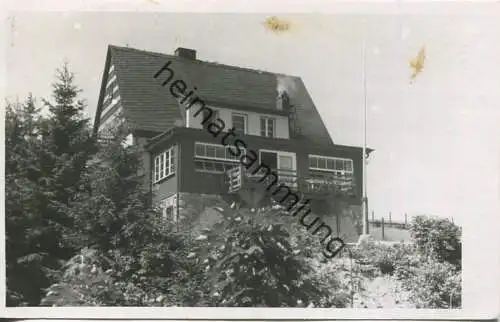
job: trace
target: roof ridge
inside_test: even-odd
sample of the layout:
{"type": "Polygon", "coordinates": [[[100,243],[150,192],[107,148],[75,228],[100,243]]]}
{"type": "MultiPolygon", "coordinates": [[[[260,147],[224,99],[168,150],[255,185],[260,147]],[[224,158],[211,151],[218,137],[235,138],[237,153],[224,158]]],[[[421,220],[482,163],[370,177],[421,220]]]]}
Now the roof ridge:
{"type": "MultiPolygon", "coordinates": [[[[269,74],[274,76],[278,76],[291,77],[300,79],[299,76],[262,70],[243,67],[219,63],[196,59],[197,60],[186,60],[192,63],[201,64],[205,64],[214,67],[220,67],[232,70],[237,70],[251,72],[259,74],[269,74]]],[[[113,45],[109,45],[109,47],[114,49],[132,51],[150,55],[158,57],[172,57],[178,59],[182,59],[181,57],[174,55],[140,49],[129,47],[125,47],[113,45]]]]}

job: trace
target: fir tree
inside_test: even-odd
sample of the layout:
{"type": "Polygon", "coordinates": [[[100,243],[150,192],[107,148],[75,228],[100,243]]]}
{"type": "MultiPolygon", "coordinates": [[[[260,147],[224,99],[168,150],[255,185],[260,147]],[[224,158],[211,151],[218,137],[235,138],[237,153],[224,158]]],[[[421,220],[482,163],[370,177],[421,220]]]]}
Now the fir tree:
{"type": "Polygon", "coordinates": [[[96,247],[103,251],[118,250],[130,251],[139,249],[154,237],[149,235],[156,230],[155,221],[159,215],[150,202],[151,195],[148,190],[144,189],[144,180],[139,171],[141,167],[139,151],[134,147],[124,147],[122,144],[127,132],[123,126],[110,133],[113,137],[104,144],[100,145],[98,153],[87,163],[87,171],[82,182],[85,189],[77,194],[69,209],[79,230],[78,234],[83,241],[81,246],[89,246],[96,247]]]}
{"type": "Polygon", "coordinates": [[[66,63],[62,68],[56,71],[56,81],[53,85],[53,103],[45,100],[45,105],[48,109],[48,116],[43,122],[41,128],[42,151],[39,155],[41,170],[41,178],[39,182],[41,193],[39,197],[40,207],[44,210],[42,216],[42,226],[50,228],[45,236],[45,244],[50,253],[58,258],[66,260],[72,256],[75,250],[73,243],[75,235],[73,231],[73,218],[67,214],[67,208],[73,197],[81,188],[81,181],[86,169],[86,163],[95,151],[94,141],[91,135],[89,119],[83,117],[83,111],[86,106],[84,101],[76,99],[80,91],[74,84],[74,76],[66,63]]]}
{"type": "Polygon", "coordinates": [[[20,109],[8,108],[6,123],[6,194],[8,286],[13,295],[8,298],[8,305],[38,305],[46,287],[57,278],[61,264],[73,256],[75,251],[71,237],[76,235],[73,231],[73,221],[67,212],[67,207],[75,194],[79,191],[81,179],[86,170],[85,165],[88,158],[92,155],[94,146],[88,120],[81,116],[86,103],[77,100],[79,89],[73,84],[74,77],[66,63],[62,69],[58,68],[52,94],[54,103],[43,101],[48,110],[48,117],[41,117],[31,95],[20,109]]]}
{"type": "Polygon", "coordinates": [[[108,272],[96,279],[87,271],[74,272],[78,265],[78,256],[68,262],[60,280],[51,288],[43,303],[53,305],[70,305],[62,298],[67,294],[82,294],[83,302],[71,304],[90,305],[97,303],[104,305],[163,305],[162,294],[166,293],[168,279],[177,267],[176,253],[182,245],[169,224],[161,217],[161,213],[151,205],[150,194],[144,187],[144,180],[139,170],[141,166],[140,151],[135,147],[126,147],[122,145],[127,132],[125,128],[119,128],[115,133],[111,132],[108,140],[99,147],[99,151],[87,164],[87,171],[81,184],[86,188],[75,196],[65,211],[73,218],[77,231],[79,246],[83,249],[88,246],[92,251],[93,257],[101,259],[96,272],[108,272]],[[84,281],[90,281],[87,286],[84,281]]]}
{"type": "Polygon", "coordinates": [[[49,282],[44,271],[44,267],[50,261],[50,256],[39,246],[38,239],[39,212],[37,200],[38,187],[37,182],[39,176],[37,155],[40,147],[39,132],[39,110],[35,105],[35,101],[30,93],[25,103],[7,103],[6,114],[5,167],[6,205],[5,211],[6,221],[6,258],[7,292],[7,305],[11,306],[28,305],[37,305],[40,298],[40,289],[46,286],[49,282]]]}

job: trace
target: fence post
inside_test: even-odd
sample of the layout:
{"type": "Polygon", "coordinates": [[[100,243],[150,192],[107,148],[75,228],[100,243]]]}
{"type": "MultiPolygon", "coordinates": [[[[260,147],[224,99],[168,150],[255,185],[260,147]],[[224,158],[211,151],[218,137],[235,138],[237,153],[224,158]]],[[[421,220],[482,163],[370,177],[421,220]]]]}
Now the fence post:
{"type": "Polygon", "coordinates": [[[385,239],[384,226],[384,217],[382,217],[381,222],[381,239],[383,240],[385,239]]]}
{"type": "Polygon", "coordinates": [[[405,219],[405,223],[404,228],[407,228],[407,213],[404,214],[405,219]]]}
{"type": "Polygon", "coordinates": [[[392,219],[391,216],[392,218],[392,214],[390,211],[389,214],[389,227],[391,227],[392,223],[392,219]]]}
{"type": "Polygon", "coordinates": [[[374,210],[372,210],[372,222],[374,222],[374,210]]]}

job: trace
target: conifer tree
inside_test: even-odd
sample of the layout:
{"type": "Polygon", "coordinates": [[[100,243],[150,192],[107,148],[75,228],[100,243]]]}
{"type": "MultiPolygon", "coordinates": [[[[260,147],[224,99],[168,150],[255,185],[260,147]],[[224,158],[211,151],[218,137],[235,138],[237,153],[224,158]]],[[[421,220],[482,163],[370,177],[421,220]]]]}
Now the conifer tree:
{"type": "Polygon", "coordinates": [[[75,249],[73,245],[77,236],[73,230],[73,221],[66,211],[68,205],[79,188],[86,161],[93,152],[94,147],[88,120],[81,116],[86,103],[76,99],[80,91],[74,84],[74,77],[66,63],[62,68],[57,70],[52,96],[53,104],[45,99],[44,104],[48,111],[48,116],[42,118],[31,94],[22,108],[7,110],[6,129],[6,184],[7,250],[9,289],[13,294],[8,299],[8,305],[38,305],[46,287],[57,278],[61,264],[73,256],[75,249]]]}
{"type": "Polygon", "coordinates": [[[78,237],[73,231],[73,218],[67,214],[67,208],[73,197],[81,188],[82,177],[86,170],[85,166],[87,161],[95,151],[95,147],[91,132],[89,119],[83,117],[83,111],[86,106],[84,100],[78,100],[77,97],[81,90],[74,84],[74,76],[66,62],[62,68],[56,70],[56,81],[53,85],[52,102],[44,100],[45,105],[48,109],[48,117],[44,119],[41,128],[42,151],[39,155],[41,171],[41,178],[39,182],[41,193],[39,197],[40,207],[44,210],[42,216],[42,226],[49,227],[44,241],[48,251],[57,258],[65,260],[70,258],[75,250],[73,243],[77,242],[78,237]]]}
{"type": "Polygon", "coordinates": [[[82,186],[86,188],[79,192],[75,197],[68,210],[75,221],[81,241],[81,247],[88,246],[96,247],[102,251],[119,250],[131,252],[138,250],[154,238],[151,234],[157,231],[156,221],[159,217],[159,213],[150,203],[151,194],[144,186],[144,180],[139,170],[141,166],[140,152],[133,146],[127,147],[122,144],[127,133],[126,127],[122,126],[109,132],[110,138],[104,143],[99,145],[98,151],[87,164],[87,171],[83,177],[82,186]]]}
{"type": "Polygon", "coordinates": [[[99,277],[78,268],[80,255],[84,256],[89,253],[83,251],[67,263],[61,278],[56,284],[52,285],[43,303],[49,305],[93,305],[97,303],[104,305],[163,305],[162,294],[166,293],[167,281],[177,266],[176,253],[182,245],[170,225],[161,217],[161,213],[151,204],[150,193],[144,187],[144,181],[140,172],[140,153],[135,146],[127,147],[123,145],[127,131],[123,126],[114,131],[110,131],[108,139],[100,145],[97,153],[87,164],[87,171],[81,184],[86,188],[76,195],[65,211],[73,218],[79,239],[79,246],[82,250],[88,247],[99,264],[95,271],[103,273],[99,277]],[[81,294],[85,300],[81,303],[69,302],[64,299],[65,294],[81,294]]]}
{"type": "Polygon", "coordinates": [[[6,258],[7,292],[7,305],[11,306],[28,305],[37,305],[40,298],[40,289],[46,286],[49,282],[44,271],[44,266],[51,262],[50,255],[43,251],[38,241],[39,233],[39,220],[40,214],[37,199],[38,188],[37,183],[39,176],[37,157],[40,145],[39,134],[40,116],[33,97],[31,93],[24,103],[7,103],[6,113],[5,152],[5,195],[6,205],[5,209],[6,225],[6,258]]]}
{"type": "Polygon", "coordinates": [[[284,218],[284,211],[270,208],[254,209],[234,209],[225,207],[219,209],[224,218],[198,238],[198,248],[194,252],[193,258],[209,277],[209,289],[205,296],[213,304],[220,306],[238,306],[291,307],[307,305],[317,305],[325,298],[329,291],[317,280],[310,274],[312,268],[306,258],[300,254],[299,250],[293,248],[290,242],[290,230],[284,218]]]}

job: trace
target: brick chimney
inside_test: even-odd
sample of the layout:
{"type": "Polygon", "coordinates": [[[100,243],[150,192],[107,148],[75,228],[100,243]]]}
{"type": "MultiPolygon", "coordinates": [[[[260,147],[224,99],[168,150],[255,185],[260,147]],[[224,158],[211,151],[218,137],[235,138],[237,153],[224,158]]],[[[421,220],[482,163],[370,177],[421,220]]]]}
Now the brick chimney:
{"type": "Polygon", "coordinates": [[[178,47],[175,51],[175,55],[186,59],[196,60],[196,50],[186,48],[178,47]]]}

